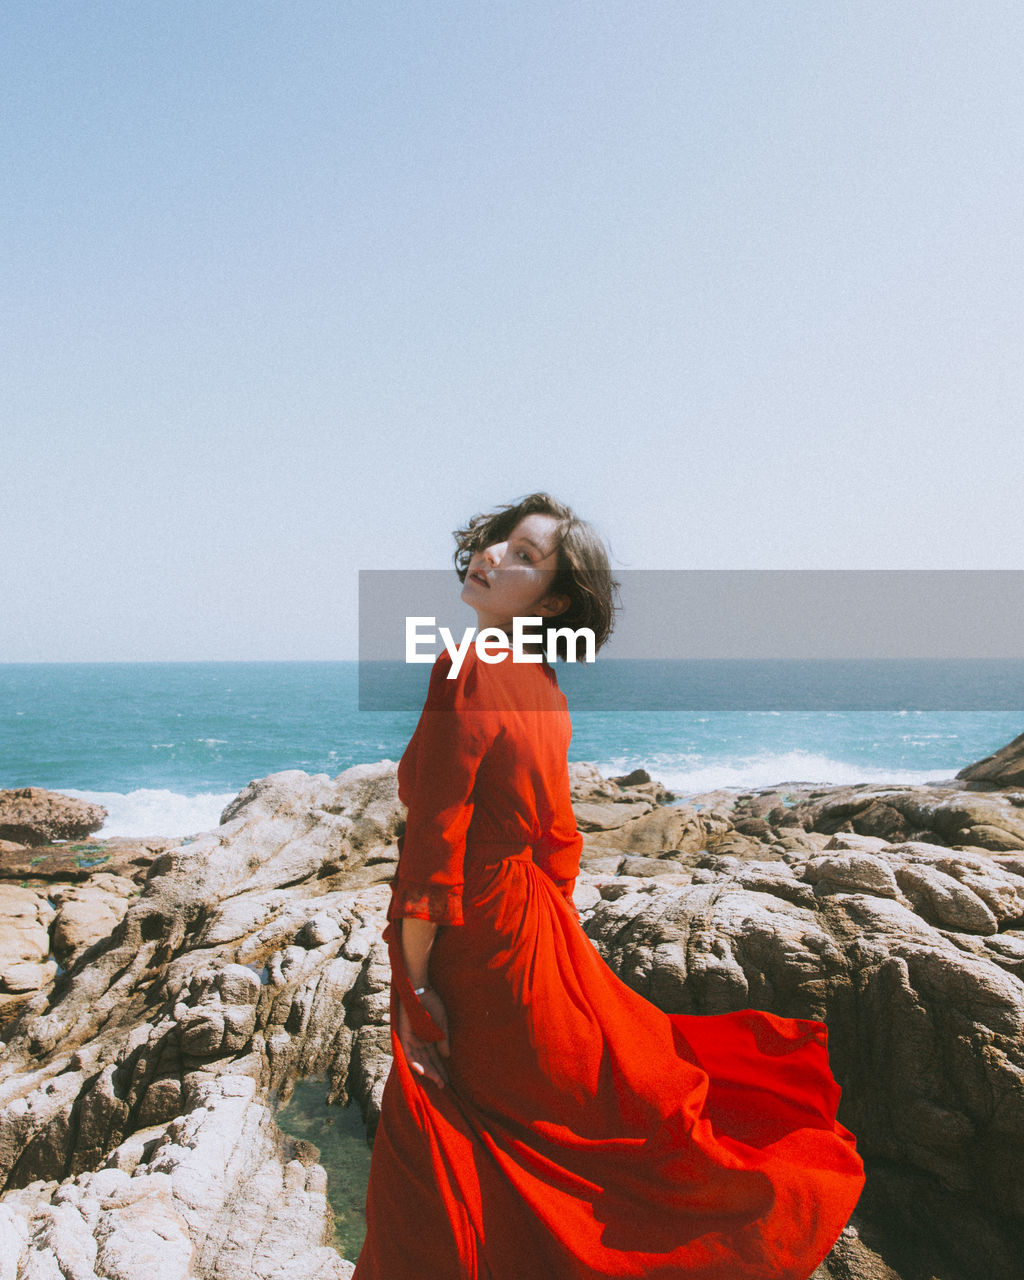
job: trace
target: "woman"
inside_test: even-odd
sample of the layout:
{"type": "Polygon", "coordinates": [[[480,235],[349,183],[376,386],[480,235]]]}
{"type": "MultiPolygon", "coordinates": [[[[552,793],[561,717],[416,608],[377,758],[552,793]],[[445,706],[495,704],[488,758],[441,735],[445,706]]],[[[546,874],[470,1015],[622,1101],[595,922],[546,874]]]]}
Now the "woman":
{"type": "MultiPolygon", "coordinates": [[[[621,983],[605,965],[580,927],[571,899],[582,845],[570,803],[567,756],[571,727],[564,697],[548,662],[486,662],[472,649],[455,681],[447,653],[436,660],[422,717],[399,766],[399,793],[409,810],[389,911],[393,1067],[384,1091],[367,1195],[367,1235],[354,1280],[564,1280],[597,1276],[700,1277],[704,1280],[805,1280],[833,1245],[860,1195],[864,1176],[852,1134],[834,1118],[840,1091],[828,1067],[825,1024],[749,1010],[713,1016],[666,1015],[621,983]]],[[[590,627],[599,648],[612,630],[614,588],[604,548],[589,526],[546,494],[533,494],[457,531],[456,569],[480,624],[510,635],[513,617],[540,617],[547,630],[590,627]]]]}

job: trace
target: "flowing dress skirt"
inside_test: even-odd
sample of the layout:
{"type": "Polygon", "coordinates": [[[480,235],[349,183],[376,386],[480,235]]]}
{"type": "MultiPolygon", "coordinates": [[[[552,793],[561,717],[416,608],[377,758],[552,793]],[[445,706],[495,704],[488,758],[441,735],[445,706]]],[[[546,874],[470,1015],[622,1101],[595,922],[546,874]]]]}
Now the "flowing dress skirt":
{"type": "Polygon", "coordinates": [[[618,980],[595,950],[566,901],[526,852],[487,863],[487,849],[467,858],[464,925],[440,929],[430,961],[431,983],[447,1006],[450,1038],[449,1085],[442,1090],[412,1075],[397,1040],[374,1146],[367,1202],[367,1236],[355,1280],[566,1280],[585,1277],[699,1277],[703,1280],[806,1280],[837,1239],[863,1188],[863,1169],[852,1134],[835,1119],[840,1089],[829,1069],[825,1024],[751,1010],[707,1016],[665,1014],[618,980]]]}

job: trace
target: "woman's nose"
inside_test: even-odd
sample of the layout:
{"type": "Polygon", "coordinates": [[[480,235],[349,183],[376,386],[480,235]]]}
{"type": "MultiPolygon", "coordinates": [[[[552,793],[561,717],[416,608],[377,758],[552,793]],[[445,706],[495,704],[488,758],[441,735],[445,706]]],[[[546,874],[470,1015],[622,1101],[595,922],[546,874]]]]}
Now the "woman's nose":
{"type": "Polygon", "coordinates": [[[488,562],[494,566],[499,565],[504,554],[507,542],[493,544],[484,549],[483,555],[488,562]]]}

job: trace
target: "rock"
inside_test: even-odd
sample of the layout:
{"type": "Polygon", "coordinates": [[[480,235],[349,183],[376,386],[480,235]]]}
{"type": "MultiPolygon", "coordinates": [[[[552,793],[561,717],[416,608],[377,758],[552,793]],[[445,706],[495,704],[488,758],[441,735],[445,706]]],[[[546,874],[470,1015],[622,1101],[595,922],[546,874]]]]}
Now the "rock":
{"type": "Polygon", "coordinates": [[[680,864],[670,859],[661,859],[650,857],[641,856],[624,858],[618,871],[619,875],[628,877],[669,876],[678,876],[683,873],[680,864]]]}
{"type": "Polygon", "coordinates": [[[621,794],[636,800],[647,799],[658,804],[672,803],[677,797],[660,782],[652,779],[645,769],[636,769],[628,774],[614,777],[609,780],[615,784],[621,794]]]}
{"type": "Polygon", "coordinates": [[[588,869],[598,870],[593,864],[598,863],[604,864],[608,859],[614,859],[617,866],[623,855],[622,851],[610,843],[605,837],[604,833],[583,833],[583,840],[581,852],[581,863],[586,865],[588,869]]]}
{"type": "Polygon", "coordinates": [[[899,867],[895,873],[898,884],[919,914],[937,925],[981,935],[998,933],[998,923],[993,913],[978,896],[956,879],[937,868],[919,865],[899,867]]]}
{"type": "MultiPolygon", "coordinates": [[[[404,824],[391,763],[351,769],[335,779],[290,771],[253,782],[226,811],[219,829],[154,853],[140,893],[134,880],[146,867],[111,876],[108,863],[88,869],[88,881],[37,888],[0,883],[10,964],[46,967],[50,931],[73,967],[43,989],[7,994],[20,1010],[0,1050],[0,1277],[29,1280],[149,1275],[334,1280],[352,1271],[331,1247],[324,1171],[314,1150],[278,1132],[271,1103],[303,1076],[322,1076],[332,1102],[358,1101],[372,1135],[390,1062],[388,953],[381,939],[397,835],[404,824]],[[89,904],[112,913],[72,939],[73,909],[89,904]]],[[[617,824],[588,833],[575,898],[587,932],[618,974],[666,1010],[703,1013],[750,1007],[827,1020],[831,1063],[843,1090],[839,1118],[853,1129],[868,1167],[868,1187],[852,1223],[817,1273],[818,1280],[1017,1279],[1024,1187],[1024,852],[951,848],[957,830],[1012,823],[1024,811],[1005,796],[945,788],[777,789],[737,804],[722,794],[705,807],[659,805],[630,778],[626,790],[588,766],[574,766],[579,804],[614,814],[617,824]],[[893,842],[863,832],[804,830],[819,813],[853,826],[879,802],[930,839],[893,842]]]]}
{"type": "Polygon", "coordinates": [[[51,961],[40,963],[22,961],[5,965],[0,973],[0,983],[5,991],[13,993],[20,993],[38,990],[49,982],[56,976],[57,964],[51,961]]]}
{"type": "Polygon", "coordinates": [[[766,850],[759,840],[751,836],[745,835],[737,831],[728,831],[724,833],[710,836],[706,840],[707,849],[717,855],[722,856],[733,856],[739,858],[760,858],[765,854],[766,850]]]}
{"type": "Polygon", "coordinates": [[[53,928],[52,949],[61,965],[68,969],[75,959],[95,943],[110,936],[126,911],[129,901],[138,891],[131,882],[107,873],[100,873],[91,877],[87,884],[62,887],[54,890],[51,896],[57,910],[53,928]]]}
{"type": "Polygon", "coordinates": [[[79,799],[33,787],[0,791],[0,839],[30,846],[39,845],[62,839],[80,839],[99,829],[106,818],[108,812],[100,806],[89,804],[79,799]]]}
{"type": "Polygon", "coordinates": [[[744,819],[738,819],[735,823],[735,830],[741,834],[752,837],[758,841],[770,839],[773,834],[773,828],[765,818],[753,817],[744,819]]]}
{"type": "MultiPolygon", "coordinates": [[[[633,821],[637,816],[637,806],[630,803],[599,803],[577,802],[572,805],[578,828],[582,832],[608,832],[633,821]]],[[[652,806],[648,805],[644,811],[648,811],[652,806]]]]}
{"type": "Polygon", "coordinates": [[[589,877],[585,880],[577,880],[573,895],[573,903],[581,919],[585,919],[601,900],[599,887],[589,877]]]}
{"type": "Polygon", "coordinates": [[[969,846],[978,847],[998,852],[1024,849],[1024,837],[1002,828],[984,823],[979,823],[963,829],[956,834],[959,842],[969,846]]]}
{"type": "Polygon", "coordinates": [[[835,837],[830,838],[821,833],[813,832],[805,832],[799,828],[795,829],[785,827],[786,834],[778,836],[772,843],[771,848],[778,851],[784,855],[788,853],[799,854],[804,853],[816,854],[823,848],[832,847],[832,841],[835,837]]]}
{"type": "Polygon", "coordinates": [[[847,832],[878,837],[890,842],[908,837],[910,829],[906,817],[896,805],[903,793],[897,788],[846,787],[830,790],[820,799],[801,804],[796,811],[805,825],[814,830],[828,834],[847,832]]]}
{"type": "Polygon", "coordinates": [[[46,986],[56,974],[56,965],[48,959],[50,948],[49,927],[54,917],[54,910],[43,893],[33,889],[0,882],[0,1026],[9,1021],[26,1002],[27,994],[46,986]]]}
{"type": "Polygon", "coordinates": [[[993,792],[984,794],[969,793],[960,788],[929,785],[925,787],[895,786],[881,788],[874,786],[844,787],[814,794],[795,807],[805,829],[831,834],[851,833],[882,838],[888,844],[923,838],[936,844],[996,847],[1002,850],[1024,849],[1024,813],[1008,795],[993,792]],[[892,815],[900,815],[899,823],[892,815]]]}
{"type": "MultiPolygon", "coordinates": [[[[276,840],[276,832],[300,822],[308,828],[309,838],[294,843],[295,864],[291,873],[299,878],[309,873],[310,860],[314,860],[317,874],[368,867],[380,862],[389,864],[381,874],[388,879],[392,873],[395,840],[404,828],[404,810],[397,798],[396,766],[389,761],[374,765],[356,765],[332,781],[325,775],[310,776],[299,771],[285,771],[251,783],[221,814],[221,829],[210,838],[233,839],[236,829],[258,835],[274,849],[275,871],[264,879],[269,888],[279,876],[281,861],[286,855],[276,840]]],[[[252,856],[260,860],[255,849],[252,856]]]]}
{"type": "Polygon", "coordinates": [[[761,894],[769,894],[796,905],[811,907],[816,905],[814,892],[805,885],[798,882],[791,868],[786,863],[753,860],[741,862],[729,875],[745,889],[761,894]]]}
{"type": "MultiPolygon", "coordinates": [[[[124,916],[56,986],[49,1002],[27,1004],[0,1055],[0,1175],[11,1194],[25,1195],[45,1217],[48,1192],[30,1196],[28,1187],[90,1176],[107,1160],[141,1178],[156,1125],[183,1124],[205,1155],[188,1160],[195,1196],[171,1169],[175,1208],[184,1220],[198,1275],[264,1275],[345,1276],[352,1268],[331,1248],[322,1172],[310,1157],[288,1163],[274,1184],[266,1147],[252,1159],[252,1186],[236,1185],[221,1210],[203,1181],[225,1162],[204,1136],[214,1120],[202,1089],[228,1074],[245,1078],[276,1148],[287,1152],[288,1142],[277,1132],[265,1099],[286,1091],[296,1075],[327,1075],[333,1097],[344,1102],[352,1088],[372,1121],[390,1061],[387,970],[380,938],[388,896],[375,861],[403,825],[391,766],[363,766],[334,780],[298,774],[262,779],[221,829],[157,856],[141,896],[129,881],[99,873],[91,883],[54,890],[67,927],[72,909],[105,894],[104,904],[124,916]],[[238,1262],[239,1240],[256,1251],[238,1262]]],[[[9,886],[0,887],[34,929],[45,897],[9,886]]],[[[24,1280],[53,1253],[29,1245],[24,1280]]],[[[104,1248],[94,1232],[83,1248],[104,1248]]]]}
{"type": "Polygon", "coordinates": [[[891,842],[879,837],[844,832],[833,835],[824,846],[824,850],[840,850],[857,851],[865,853],[873,853],[887,846],[891,842]]]}
{"type": "Polygon", "coordinates": [[[184,988],[180,990],[172,1013],[179,1029],[179,1041],[185,1054],[195,1057],[209,1057],[240,1052],[251,1042],[256,1026],[257,1006],[262,988],[260,978],[251,968],[237,964],[219,968],[203,969],[193,973],[184,988]]]}
{"type": "Polygon", "coordinates": [[[689,806],[679,805],[638,810],[638,806],[616,806],[609,806],[617,810],[632,808],[632,815],[630,819],[603,830],[600,838],[603,844],[637,856],[656,857],[662,854],[695,852],[701,849],[704,841],[704,830],[699,815],[689,806]]]}
{"type": "Polygon", "coordinates": [[[785,827],[800,826],[799,816],[790,809],[779,804],[769,809],[765,819],[773,828],[777,829],[785,827]]]}
{"type": "Polygon", "coordinates": [[[875,1235],[869,1225],[863,1222],[862,1216],[855,1211],[826,1260],[814,1272],[809,1280],[901,1280],[899,1274],[876,1252],[862,1235],[866,1227],[869,1235],[875,1235]]]}
{"type": "Polygon", "coordinates": [[[939,792],[932,790],[904,802],[908,811],[920,826],[933,828],[942,843],[987,846],[972,836],[975,830],[998,829],[1008,843],[1002,847],[1024,849],[1024,815],[1005,795],[994,793],[979,795],[955,791],[939,792]]]}
{"type": "Polygon", "coordinates": [[[717,789],[709,792],[700,793],[687,797],[687,802],[700,813],[710,810],[714,810],[725,815],[731,826],[732,816],[738,802],[737,793],[724,789],[717,789]]]}
{"type": "Polygon", "coordinates": [[[901,899],[900,887],[891,867],[882,858],[863,853],[842,853],[838,851],[830,856],[815,857],[807,860],[803,877],[818,888],[819,893],[850,892],[866,892],[879,897],[901,899]]]}
{"type": "Polygon", "coordinates": [[[49,952],[49,926],[55,915],[54,909],[44,894],[34,889],[0,882],[0,967],[13,960],[41,960],[49,952]]]}
{"type": "Polygon", "coordinates": [[[913,826],[904,813],[895,805],[887,803],[883,800],[876,800],[857,813],[856,824],[856,831],[865,836],[880,838],[890,843],[908,838],[912,834],[913,826]]]}
{"type": "Polygon", "coordinates": [[[9,1196],[0,1206],[0,1240],[6,1218],[8,1236],[16,1241],[23,1262],[9,1274],[28,1279],[45,1273],[47,1257],[58,1267],[54,1275],[84,1280],[136,1280],[143,1276],[163,1280],[200,1276],[215,1280],[272,1280],[287,1275],[322,1280],[344,1280],[353,1270],[329,1245],[331,1225],[324,1170],[313,1161],[289,1156],[287,1144],[280,1141],[271,1111],[256,1100],[253,1079],[225,1074],[196,1087],[189,1114],[148,1132],[146,1143],[128,1142],[111,1152],[105,1166],[62,1183],[37,1184],[34,1196],[9,1196]]]}
{"type": "Polygon", "coordinates": [[[629,787],[644,784],[650,784],[652,780],[649,774],[643,768],[639,768],[626,775],[618,776],[613,776],[610,780],[620,787],[629,787]]]}
{"type": "Polygon", "coordinates": [[[1024,1196],[1024,1162],[1016,1156],[1024,1129],[1024,982],[1006,968],[1024,965],[1024,936],[996,935],[997,912],[1020,912],[1024,880],[1006,867],[930,844],[915,843],[866,853],[839,849],[807,861],[803,875],[824,896],[791,902],[755,883],[759,874],[786,883],[781,865],[711,857],[702,869],[713,882],[680,887],[663,880],[642,891],[605,892],[585,923],[587,931],[622,978],[665,1009],[704,1014],[750,1007],[827,1020],[832,1065],[844,1091],[839,1117],[854,1130],[869,1170],[867,1202],[890,1223],[881,1250],[845,1238],[817,1274],[837,1278],[895,1275],[883,1260],[898,1255],[911,1275],[975,1276],[1014,1280],[1024,1196]],[[909,1189],[927,1187],[927,1225],[909,1189]]]}
{"type": "Polygon", "coordinates": [[[570,761],[568,766],[572,799],[582,801],[609,799],[618,794],[618,787],[602,776],[594,764],[570,761]]]}
{"type": "Polygon", "coordinates": [[[668,803],[675,799],[674,795],[659,782],[652,780],[645,770],[639,769],[629,774],[613,778],[605,778],[594,765],[587,763],[569,762],[569,770],[571,795],[574,802],[598,804],[623,802],[644,803],[648,805],[668,803]]]}
{"type": "Polygon", "coordinates": [[[297,943],[301,946],[312,948],[317,948],[342,937],[342,929],[336,920],[328,913],[320,912],[302,927],[296,937],[297,943]]]}
{"type": "Polygon", "coordinates": [[[1024,735],[1023,733],[991,755],[960,770],[956,775],[956,779],[972,782],[983,782],[998,787],[1024,786],[1024,735]]]}
{"type": "Polygon", "coordinates": [[[1012,867],[1004,869],[993,859],[975,856],[963,851],[930,850],[917,845],[908,848],[898,846],[886,851],[887,856],[906,855],[916,864],[925,863],[952,877],[968,889],[984,903],[996,919],[1001,930],[1011,926],[1024,924],[1024,882],[1019,872],[1015,873],[1012,867]]]}
{"type": "Polygon", "coordinates": [[[97,872],[115,874],[139,884],[143,882],[153,861],[163,852],[182,843],[181,839],[159,838],[136,839],[114,837],[106,839],[52,845],[24,846],[8,844],[6,853],[0,854],[0,879],[17,880],[28,878],[50,882],[85,881],[93,878],[97,872]]]}

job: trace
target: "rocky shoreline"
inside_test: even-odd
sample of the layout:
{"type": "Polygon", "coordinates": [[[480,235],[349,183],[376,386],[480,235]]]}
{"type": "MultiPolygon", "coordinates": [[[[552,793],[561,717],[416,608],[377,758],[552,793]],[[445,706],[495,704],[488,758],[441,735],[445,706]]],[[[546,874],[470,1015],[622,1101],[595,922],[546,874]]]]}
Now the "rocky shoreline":
{"type": "MultiPolygon", "coordinates": [[[[187,841],[90,840],[103,818],[61,810],[79,803],[38,791],[49,824],[31,829],[23,793],[0,793],[0,1280],[242,1280],[336,1280],[353,1269],[334,1249],[325,1174],[316,1148],[280,1133],[273,1109],[301,1077],[322,1077],[333,1102],[358,1101],[372,1135],[389,1063],[387,955],[380,937],[402,821],[393,763],[384,761],[330,777],[287,771],[253,782],[226,808],[219,828],[187,841]]],[[[669,1012],[709,1013],[748,1007],[827,1021],[832,1066],[844,1090],[839,1118],[856,1133],[869,1180],[853,1220],[815,1277],[824,1280],[1017,1280],[1024,1251],[1024,735],[995,756],[931,786],[783,787],[740,794],[714,792],[681,804],[644,774],[608,780],[588,765],[573,765],[574,804],[586,847],[576,898],[585,930],[624,981],[669,1012]]]]}

